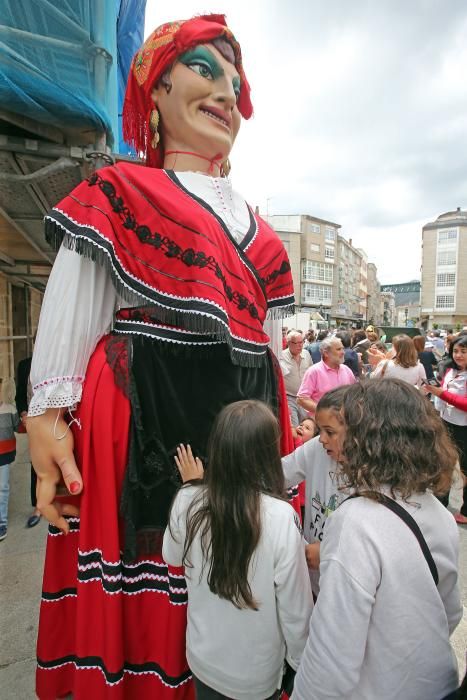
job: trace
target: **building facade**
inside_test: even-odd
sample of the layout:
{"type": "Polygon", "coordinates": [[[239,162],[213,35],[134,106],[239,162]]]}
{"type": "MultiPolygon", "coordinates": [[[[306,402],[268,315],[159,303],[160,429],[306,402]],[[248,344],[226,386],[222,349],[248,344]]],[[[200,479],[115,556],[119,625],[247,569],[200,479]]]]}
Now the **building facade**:
{"type": "Polygon", "coordinates": [[[268,217],[268,221],[278,234],[283,242],[288,252],[293,275],[296,304],[300,311],[307,312],[316,317],[317,313],[329,322],[333,298],[333,288],[335,276],[337,253],[337,241],[340,225],[335,223],[307,215],[274,215],[268,217]]]}
{"type": "Polygon", "coordinates": [[[20,360],[31,355],[33,346],[33,337],[37,329],[43,295],[40,291],[17,281],[13,282],[6,276],[0,273],[0,379],[15,378],[17,365],[20,360]]]}
{"type": "Polygon", "coordinates": [[[375,264],[368,262],[366,252],[354,247],[351,241],[338,234],[341,228],[339,224],[308,215],[272,215],[266,218],[276,231],[287,249],[292,269],[296,302],[298,312],[309,313],[312,320],[325,319],[329,325],[362,326],[368,321],[371,303],[373,322],[378,324],[380,317],[379,283],[375,264]]]}
{"type": "Polygon", "coordinates": [[[343,325],[350,326],[363,325],[366,316],[367,263],[365,254],[360,250],[353,248],[352,239],[348,241],[342,236],[338,236],[338,252],[336,281],[334,287],[334,304],[332,310],[332,316],[337,326],[343,325]]]}
{"type": "Polygon", "coordinates": [[[467,210],[455,209],[457,210],[440,215],[436,220],[425,225],[422,230],[422,269],[421,292],[421,321],[424,328],[430,329],[435,327],[458,330],[467,324],[467,210]]]}

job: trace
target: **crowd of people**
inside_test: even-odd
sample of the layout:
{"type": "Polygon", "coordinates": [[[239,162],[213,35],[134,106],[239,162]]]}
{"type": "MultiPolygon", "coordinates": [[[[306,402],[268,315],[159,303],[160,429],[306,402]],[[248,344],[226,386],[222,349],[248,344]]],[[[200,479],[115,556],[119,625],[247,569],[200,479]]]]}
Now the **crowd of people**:
{"type": "MultiPolygon", "coordinates": [[[[124,137],[145,160],[145,167],[125,161],[95,172],[46,216],[46,238],[58,251],[44,299],[30,375],[27,426],[32,461],[37,475],[37,513],[49,521],[37,651],[36,693],[41,700],[64,697],[99,700],[276,700],[285,693],[294,700],[439,700],[456,696],[459,671],[448,640],[462,616],[458,576],[458,528],[446,505],[459,461],[465,473],[467,334],[451,338],[444,358],[439,342],[417,346],[404,334],[395,337],[389,350],[375,328],[306,336],[291,329],[280,357],[273,356],[266,327],[294,313],[293,280],[287,254],[277,235],[231,186],[229,155],[242,120],[253,112],[240,46],[220,14],[163,24],[151,34],[132,61],[123,110],[124,137]],[[427,364],[443,380],[438,392],[425,368],[427,364]],[[301,502],[293,493],[301,482],[301,502]]],[[[20,419],[6,398],[0,417],[12,431],[20,419]]],[[[467,522],[465,493],[458,523],[467,522]]]]}
{"type": "MultiPolygon", "coordinates": [[[[294,397],[288,389],[288,405],[297,405],[308,412],[309,417],[314,415],[317,402],[321,396],[334,387],[350,384],[365,378],[395,378],[400,379],[416,387],[431,398],[459,451],[461,471],[467,483],[467,414],[465,410],[467,367],[467,328],[455,334],[447,332],[444,340],[437,329],[426,336],[417,335],[412,338],[405,334],[395,335],[389,347],[381,341],[374,326],[368,326],[366,330],[355,330],[352,334],[349,330],[322,331],[317,342],[313,331],[306,334],[295,330],[288,331],[285,337],[287,347],[283,350],[280,361],[286,386],[291,373],[301,377],[301,382],[294,397]],[[294,346],[304,348],[299,355],[291,355],[290,342],[293,337],[294,346]],[[314,352],[315,358],[308,368],[307,350],[310,357],[314,352]],[[321,356],[320,362],[315,361],[317,348],[321,356]],[[286,366],[285,359],[288,355],[290,359],[286,366]]],[[[459,513],[454,514],[458,524],[467,524],[467,492],[464,487],[463,502],[459,513]]],[[[291,421],[294,428],[298,425],[297,413],[291,412],[291,421]]],[[[440,497],[447,507],[449,500],[449,494],[440,497]]]]}

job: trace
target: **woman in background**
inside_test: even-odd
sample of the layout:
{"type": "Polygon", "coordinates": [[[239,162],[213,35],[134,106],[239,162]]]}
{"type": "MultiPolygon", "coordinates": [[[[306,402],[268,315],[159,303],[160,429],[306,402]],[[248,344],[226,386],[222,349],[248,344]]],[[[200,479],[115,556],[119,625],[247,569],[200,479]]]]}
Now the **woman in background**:
{"type": "MultiPolygon", "coordinates": [[[[456,395],[460,401],[466,400],[467,394],[467,335],[462,335],[453,340],[450,345],[449,354],[449,363],[446,368],[441,387],[437,392],[435,387],[429,387],[437,397],[436,406],[459,452],[459,462],[464,481],[463,494],[463,502],[459,513],[454,516],[457,523],[463,525],[467,525],[467,413],[455,400],[449,399],[446,395],[456,395]]],[[[449,502],[449,493],[442,498],[442,502],[447,506],[449,502]]]]}
{"type": "MultiPolygon", "coordinates": [[[[394,337],[392,341],[393,347],[393,357],[390,359],[381,359],[379,363],[372,372],[371,378],[395,378],[400,379],[418,387],[420,387],[426,379],[425,369],[418,359],[416,348],[411,338],[404,334],[402,334],[394,337]]],[[[376,354],[370,348],[368,353],[370,358],[376,354]]]]}

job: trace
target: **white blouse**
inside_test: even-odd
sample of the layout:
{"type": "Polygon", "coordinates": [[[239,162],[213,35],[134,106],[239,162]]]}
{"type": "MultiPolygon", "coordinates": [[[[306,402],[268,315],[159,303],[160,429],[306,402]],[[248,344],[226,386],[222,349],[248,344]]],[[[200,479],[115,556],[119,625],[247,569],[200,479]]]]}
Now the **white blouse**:
{"type": "MultiPolygon", "coordinates": [[[[446,374],[443,380],[442,388],[446,391],[462,396],[467,396],[467,371],[462,371],[450,369],[446,374]]],[[[467,426],[467,412],[463,411],[444,401],[439,399],[438,408],[441,417],[447,422],[459,426],[467,426]]]]}
{"type": "Polygon", "coordinates": [[[419,360],[415,366],[406,368],[397,364],[392,360],[384,360],[379,363],[371,374],[371,378],[377,378],[383,376],[383,378],[394,378],[403,380],[410,384],[420,387],[423,381],[426,381],[426,374],[425,369],[419,360]]]}
{"type": "MultiPolygon", "coordinates": [[[[120,308],[127,306],[117,294],[107,271],[97,263],[62,246],[59,251],[49,278],[42,306],[31,370],[31,382],[33,393],[28,412],[30,416],[41,415],[48,407],[74,407],[81,399],[83,382],[89,360],[99,340],[111,330],[115,312],[120,308]]],[[[250,226],[250,214],[244,199],[233,190],[229,179],[209,177],[202,173],[188,172],[177,172],[177,177],[185,188],[208,203],[218,216],[220,216],[238,243],[242,241],[250,226]]]]}

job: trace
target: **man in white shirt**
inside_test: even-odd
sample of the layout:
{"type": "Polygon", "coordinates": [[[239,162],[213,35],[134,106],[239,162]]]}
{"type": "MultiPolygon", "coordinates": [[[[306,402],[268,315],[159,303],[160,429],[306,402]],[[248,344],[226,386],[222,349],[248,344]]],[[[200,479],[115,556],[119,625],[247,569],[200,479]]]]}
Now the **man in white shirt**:
{"type": "Polygon", "coordinates": [[[297,394],[306,371],[312,364],[312,360],[310,354],[304,348],[304,338],[302,332],[295,330],[291,330],[287,335],[287,348],[281,352],[280,363],[281,369],[283,374],[289,410],[293,427],[297,427],[302,420],[307,417],[307,412],[297,405],[297,394]]]}

